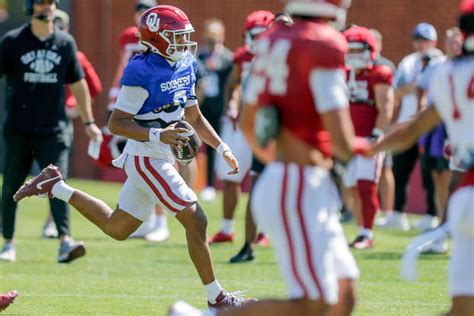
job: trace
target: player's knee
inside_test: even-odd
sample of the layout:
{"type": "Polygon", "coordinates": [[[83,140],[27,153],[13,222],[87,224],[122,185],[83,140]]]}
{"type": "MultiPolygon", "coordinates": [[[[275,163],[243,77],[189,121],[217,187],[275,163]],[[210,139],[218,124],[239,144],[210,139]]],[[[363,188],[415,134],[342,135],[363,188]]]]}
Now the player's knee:
{"type": "Polygon", "coordinates": [[[319,300],[315,301],[315,300],[304,299],[298,302],[300,306],[299,310],[301,311],[300,315],[326,315],[329,310],[330,306],[323,301],[324,300],[319,300]]]}
{"type": "Polygon", "coordinates": [[[112,238],[118,241],[123,241],[127,239],[128,238],[130,234],[127,233],[117,229],[116,226],[108,225],[104,230],[105,233],[112,238]]]}
{"type": "Polygon", "coordinates": [[[197,203],[196,203],[189,206],[184,210],[189,212],[191,214],[189,223],[186,228],[186,231],[189,233],[197,234],[197,235],[205,237],[207,228],[207,218],[203,211],[197,203]]]}

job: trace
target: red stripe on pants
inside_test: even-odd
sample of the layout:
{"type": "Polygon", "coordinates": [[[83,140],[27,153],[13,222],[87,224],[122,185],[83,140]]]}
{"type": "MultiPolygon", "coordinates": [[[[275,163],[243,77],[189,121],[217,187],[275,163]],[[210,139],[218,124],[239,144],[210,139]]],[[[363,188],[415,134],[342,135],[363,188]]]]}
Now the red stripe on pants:
{"type": "Polygon", "coordinates": [[[148,185],[152,190],[160,201],[170,210],[176,213],[180,211],[179,210],[170,205],[162,196],[157,188],[144,172],[141,167],[139,161],[139,157],[135,155],[134,159],[135,165],[138,172],[143,179],[148,185]]]}
{"type": "Polygon", "coordinates": [[[150,158],[148,157],[144,157],[144,162],[145,166],[147,169],[154,177],[160,184],[165,191],[167,195],[171,198],[171,200],[180,205],[184,207],[188,206],[190,202],[183,200],[174,193],[171,189],[171,188],[166,181],[159,173],[158,171],[154,169],[150,162],[150,158]]]}
{"type": "Polygon", "coordinates": [[[288,165],[284,163],[284,171],[282,184],[281,199],[281,214],[284,226],[285,231],[285,235],[287,239],[290,255],[290,261],[292,273],[298,284],[303,291],[304,297],[308,297],[308,291],[305,286],[299,274],[298,274],[295,255],[295,250],[294,248],[287,216],[286,203],[287,188],[288,176],[288,165]]]}
{"type": "MultiPolygon", "coordinates": [[[[320,284],[319,280],[317,276],[316,269],[314,265],[312,260],[313,256],[311,247],[307,231],[305,225],[302,202],[303,198],[304,186],[304,167],[299,165],[299,179],[298,186],[297,205],[298,217],[300,224],[306,251],[305,255],[312,279],[316,286],[322,300],[324,300],[324,293],[320,284]]],[[[316,214],[313,215],[316,216],[316,214]]]]}

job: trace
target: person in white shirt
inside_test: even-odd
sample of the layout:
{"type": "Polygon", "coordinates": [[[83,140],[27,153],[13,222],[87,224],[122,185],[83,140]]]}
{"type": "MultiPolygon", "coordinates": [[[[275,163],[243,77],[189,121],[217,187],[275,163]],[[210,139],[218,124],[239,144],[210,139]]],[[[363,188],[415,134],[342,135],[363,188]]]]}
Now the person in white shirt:
{"type": "MultiPolygon", "coordinates": [[[[407,121],[411,118],[419,111],[418,104],[418,99],[416,93],[416,83],[425,66],[424,61],[424,57],[442,55],[442,52],[436,49],[437,39],[437,34],[435,29],[431,24],[425,23],[420,23],[415,28],[413,32],[413,45],[415,52],[403,58],[399,65],[394,77],[394,82],[396,103],[400,102],[400,107],[395,109],[394,118],[394,122],[398,123],[402,123],[407,121]]],[[[411,229],[408,220],[404,213],[407,199],[407,185],[412,172],[418,157],[418,147],[416,144],[393,157],[393,171],[395,178],[395,201],[393,211],[384,218],[380,218],[376,223],[379,226],[383,227],[400,229],[405,231],[411,229]]],[[[427,200],[428,208],[436,212],[434,200],[434,191],[430,172],[423,175],[423,180],[424,186],[427,191],[427,200]]]]}

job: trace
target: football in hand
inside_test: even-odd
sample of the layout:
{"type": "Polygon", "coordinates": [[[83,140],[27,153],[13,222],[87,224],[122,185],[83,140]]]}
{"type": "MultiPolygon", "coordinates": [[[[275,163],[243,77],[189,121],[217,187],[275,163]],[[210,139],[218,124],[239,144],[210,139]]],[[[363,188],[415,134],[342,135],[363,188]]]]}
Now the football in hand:
{"type": "Polygon", "coordinates": [[[188,137],[189,140],[183,145],[170,145],[172,154],[176,159],[179,163],[187,164],[191,162],[196,156],[198,152],[201,142],[194,129],[190,124],[183,120],[178,122],[173,126],[176,128],[182,128],[188,130],[188,132],[182,133],[183,136],[188,137]]]}

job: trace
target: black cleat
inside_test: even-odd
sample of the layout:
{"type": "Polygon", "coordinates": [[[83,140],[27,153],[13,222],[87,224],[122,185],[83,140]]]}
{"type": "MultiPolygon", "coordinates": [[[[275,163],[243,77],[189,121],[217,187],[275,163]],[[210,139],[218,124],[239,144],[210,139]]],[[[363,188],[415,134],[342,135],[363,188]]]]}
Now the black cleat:
{"type": "Polygon", "coordinates": [[[239,252],[239,253],[230,259],[230,263],[240,263],[248,261],[253,261],[255,258],[254,252],[249,243],[245,243],[243,247],[239,252]]]}

